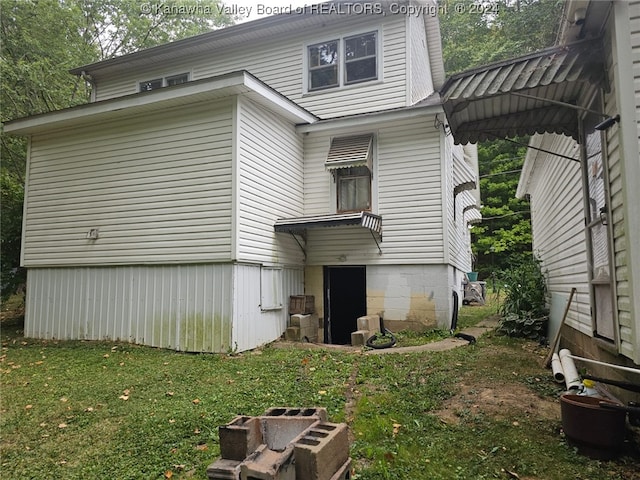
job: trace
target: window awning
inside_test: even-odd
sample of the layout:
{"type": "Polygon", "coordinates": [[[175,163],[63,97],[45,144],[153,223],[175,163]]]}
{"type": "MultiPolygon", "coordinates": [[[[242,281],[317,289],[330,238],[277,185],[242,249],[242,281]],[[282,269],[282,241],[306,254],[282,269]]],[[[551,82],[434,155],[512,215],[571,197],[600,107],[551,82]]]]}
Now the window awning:
{"type": "Polygon", "coordinates": [[[372,134],[335,138],[332,140],[325,166],[329,171],[343,168],[360,167],[364,166],[371,170],[372,164],[372,152],[373,136],[372,134]]]}
{"type": "Polygon", "coordinates": [[[578,139],[578,103],[605,80],[605,65],[601,39],[589,39],[566,45],[557,46],[507,61],[492,64],[457,74],[448,79],[442,90],[443,105],[456,143],[461,144],[539,133],[559,133],[578,139]]]}
{"type": "Polygon", "coordinates": [[[382,217],[371,213],[363,211],[359,212],[344,214],[309,216],[281,219],[276,220],[274,226],[275,232],[282,232],[294,234],[304,234],[308,228],[314,228],[350,226],[356,226],[365,228],[378,235],[382,235],[382,217]]]}

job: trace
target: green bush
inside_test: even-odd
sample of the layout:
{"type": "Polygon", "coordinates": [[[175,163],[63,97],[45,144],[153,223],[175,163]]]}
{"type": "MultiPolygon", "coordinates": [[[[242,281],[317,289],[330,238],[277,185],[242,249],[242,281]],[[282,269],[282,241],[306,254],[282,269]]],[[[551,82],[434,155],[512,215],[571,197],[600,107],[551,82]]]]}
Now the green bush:
{"type": "Polygon", "coordinates": [[[547,292],[546,279],[541,267],[539,260],[534,257],[525,258],[513,262],[513,267],[502,272],[500,276],[505,292],[500,308],[500,313],[502,318],[499,330],[510,336],[534,339],[540,339],[545,336],[548,319],[548,310],[546,306],[546,298],[547,292]]]}

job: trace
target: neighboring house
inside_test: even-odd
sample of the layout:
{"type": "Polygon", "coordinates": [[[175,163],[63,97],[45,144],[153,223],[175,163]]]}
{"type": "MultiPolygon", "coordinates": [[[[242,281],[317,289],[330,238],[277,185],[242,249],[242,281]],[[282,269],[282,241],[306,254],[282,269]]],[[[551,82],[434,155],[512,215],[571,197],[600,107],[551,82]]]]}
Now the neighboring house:
{"type": "Polygon", "coordinates": [[[471,265],[469,224],[479,219],[475,148],[454,146],[437,90],[445,83],[440,38],[434,3],[386,1],[362,4],[334,2],[308,8],[304,14],[284,14],[234,26],[72,70],[93,84],[92,104],[7,122],[5,132],[29,137],[22,262],[28,270],[25,333],[29,337],[72,339],[113,339],[182,350],[217,352],[250,349],[278,338],[287,328],[289,295],[312,294],[329,342],[348,343],[358,316],[380,313],[395,328],[450,326],[454,297],[471,265]]]}
{"type": "MultiPolygon", "coordinates": [[[[562,344],[569,347],[575,355],[632,368],[640,364],[640,168],[640,1],[571,1],[566,3],[562,19],[560,43],[555,47],[523,57],[479,68],[452,77],[444,88],[445,107],[458,143],[497,137],[539,133],[532,137],[518,188],[518,196],[529,195],[531,202],[534,251],[541,259],[548,278],[552,319],[559,322],[573,286],[578,290],[568,312],[567,325],[562,331],[562,344]]],[[[590,364],[589,369],[606,378],[622,376],[621,369],[590,364]]],[[[635,383],[639,380],[636,374],[628,373],[635,383]]]]}

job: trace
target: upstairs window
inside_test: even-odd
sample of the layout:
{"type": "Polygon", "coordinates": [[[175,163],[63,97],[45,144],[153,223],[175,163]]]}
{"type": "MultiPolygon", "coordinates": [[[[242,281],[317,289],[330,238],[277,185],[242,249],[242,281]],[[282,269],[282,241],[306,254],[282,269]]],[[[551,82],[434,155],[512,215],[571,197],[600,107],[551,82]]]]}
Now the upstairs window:
{"type": "Polygon", "coordinates": [[[345,83],[348,84],[377,79],[376,35],[375,33],[368,33],[363,35],[351,37],[345,39],[345,83]]]}
{"type": "Polygon", "coordinates": [[[377,80],[379,67],[378,54],[378,32],[369,32],[363,34],[355,35],[336,40],[310,45],[307,51],[307,66],[308,70],[307,91],[313,91],[337,87],[369,81],[377,80]]]}
{"type": "Polygon", "coordinates": [[[189,73],[181,73],[183,74],[174,75],[156,79],[144,81],[139,83],[139,91],[142,92],[154,90],[161,88],[166,87],[177,85],[188,82],[189,80],[189,73]]]}
{"type": "Polygon", "coordinates": [[[309,46],[309,89],[313,90],[331,87],[338,86],[338,41],[333,41],[309,46]]]}

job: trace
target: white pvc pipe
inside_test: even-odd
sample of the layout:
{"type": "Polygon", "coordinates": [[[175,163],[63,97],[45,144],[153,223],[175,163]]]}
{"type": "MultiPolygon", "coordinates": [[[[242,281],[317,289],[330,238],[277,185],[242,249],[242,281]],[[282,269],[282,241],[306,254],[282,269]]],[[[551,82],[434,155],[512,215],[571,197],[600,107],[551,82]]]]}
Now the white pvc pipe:
{"type": "Polygon", "coordinates": [[[565,383],[565,377],[561,362],[557,352],[552,355],[551,367],[554,379],[558,383],[565,383]]]}
{"type": "Polygon", "coordinates": [[[614,364],[607,363],[589,359],[572,355],[571,356],[570,351],[568,356],[572,359],[578,360],[586,362],[600,365],[633,373],[640,375],[640,369],[637,369],[614,364]]]}
{"type": "Polygon", "coordinates": [[[574,363],[572,359],[571,352],[567,349],[561,349],[558,354],[565,377],[565,383],[568,390],[579,389],[581,385],[581,380],[574,363]]]}

